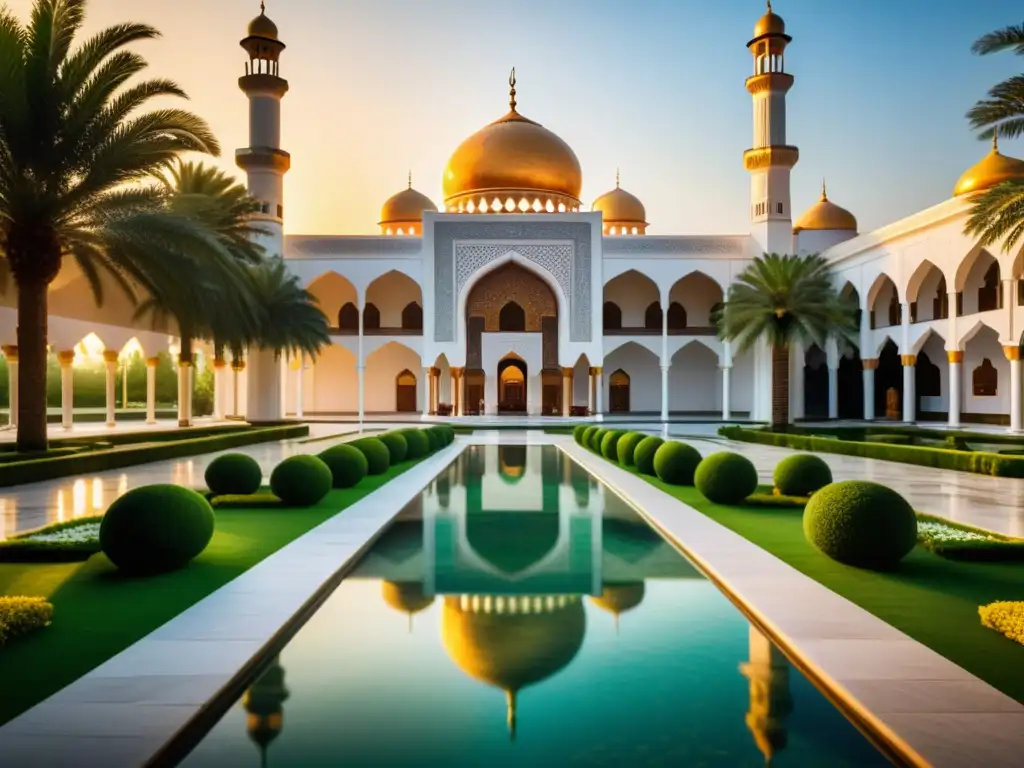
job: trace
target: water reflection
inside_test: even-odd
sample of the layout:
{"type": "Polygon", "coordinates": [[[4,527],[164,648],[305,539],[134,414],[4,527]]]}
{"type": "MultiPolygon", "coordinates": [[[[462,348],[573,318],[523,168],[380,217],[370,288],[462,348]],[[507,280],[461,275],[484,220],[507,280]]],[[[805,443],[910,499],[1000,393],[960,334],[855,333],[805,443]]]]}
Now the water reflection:
{"type": "Polygon", "coordinates": [[[765,764],[867,766],[887,763],[726,599],[627,505],[552,448],[511,451],[474,446],[410,505],[252,687],[242,702],[191,755],[185,765],[247,766],[254,754],[237,741],[245,733],[257,745],[265,765],[268,745],[276,738],[280,765],[334,765],[342,753],[347,765],[472,765],[653,764],[727,766],[765,764]],[[284,700],[294,706],[292,738],[282,738],[284,700]],[[504,723],[495,708],[498,693],[504,700],[504,723]],[[593,728],[612,717],[615,729],[593,728]],[[290,669],[289,693],[282,664],[290,669]]]}

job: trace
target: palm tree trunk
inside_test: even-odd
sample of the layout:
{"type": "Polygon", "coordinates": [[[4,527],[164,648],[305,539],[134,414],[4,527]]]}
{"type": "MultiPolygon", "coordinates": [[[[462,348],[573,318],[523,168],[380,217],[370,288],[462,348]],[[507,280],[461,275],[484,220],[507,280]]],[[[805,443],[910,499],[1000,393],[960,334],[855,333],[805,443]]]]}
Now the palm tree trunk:
{"type": "Polygon", "coordinates": [[[17,451],[41,451],[47,449],[47,348],[48,318],[48,283],[44,281],[21,280],[18,284],[18,326],[17,331],[19,360],[18,373],[19,398],[17,436],[17,451]]]}
{"type": "Polygon", "coordinates": [[[772,348],[772,407],[771,424],[773,429],[785,429],[789,423],[789,383],[790,375],[788,346],[775,344],[772,348]]]}
{"type": "Polygon", "coordinates": [[[184,402],[179,402],[179,427],[190,427],[191,400],[193,396],[191,384],[191,368],[193,364],[193,338],[186,328],[180,328],[181,337],[180,341],[179,364],[177,373],[179,378],[179,401],[184,397],[184,402]],[[184,383],[180,382],[184,377],[184,383]]]}

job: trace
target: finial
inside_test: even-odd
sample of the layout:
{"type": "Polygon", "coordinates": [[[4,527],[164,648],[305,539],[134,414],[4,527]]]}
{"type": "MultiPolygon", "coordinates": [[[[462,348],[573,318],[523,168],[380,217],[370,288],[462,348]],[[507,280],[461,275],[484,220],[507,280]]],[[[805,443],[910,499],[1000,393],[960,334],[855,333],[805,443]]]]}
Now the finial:
{"type": "Polygon", "coordinates": [[[620,171],[618,167],[616,170],[616,188],[620,188],[620,171]]]}
{"type": "Polygon", "coordinates": [[[773,12],[772,7],[771,0],[766,0],[767,9],[767,13],[771,13],[773,12]]]}
{"type": "Polygon", "coordinates": [[[516,82],[515,67],[513,67],[509,76],[510,96],[510,102],[509,102],[511,111],[516,111],[516,82]]]}
{"type": "Polygon", "coordinates": [[[993,153],[998,153],[998,126],[993,127],[993,132],[992,149],[993,153]]]}
{"type": "Polygon", "coordinates": [[[261,0],[260,4],[261,16],[266,14],[265,13],[265,1],[261,0]]]}
{"type": "Polygon", "coordinates": [[[516,736],[517,703],[516,696],[516,692],[512,690],[506,691],[507,707],[507,721],[510,741],[514,741],[516,736]]]}
{"type": "Polygon", "coordinates": [[[824,177],[823,176],[822,183],[821,192],[821,196],[820,200],[823,202],[827,201],[827,197],[826,184],[824,177]]]}
{"type": "Polygon", "coordinates": [[[408,188],[411,189],[411,168],[408,172],[408,188]]]}
{"type": "Polygon", "coordinates": [[[620,626],[620,615],[617,611],[614,615],[614,625],[616,634],[619,634],[620,626]]]}

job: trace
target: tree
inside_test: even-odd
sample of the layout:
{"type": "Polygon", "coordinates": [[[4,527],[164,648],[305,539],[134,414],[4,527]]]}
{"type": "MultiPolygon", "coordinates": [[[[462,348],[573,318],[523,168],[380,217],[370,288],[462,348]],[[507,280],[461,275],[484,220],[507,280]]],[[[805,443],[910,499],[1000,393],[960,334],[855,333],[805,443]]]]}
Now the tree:
{"type": "MultiPolygon", "coordinates": [[[[105,277],[132,296],[154,262],[186,258],[195,245],[210,241],[194,218],[167,210],[161,188],[143,183],[187,150],[217,155],[220,146],[205,122],[188,111],[164,107],[140,114],[140,110],[156,97],[186,97],[180,87],[168,79],[155,79],[126,84],[145,69],[146,61],[125,47],[160,35],[153,27],[128,22],[105,29],[72,50],[83,21],[87,0],[36,0],[28,25],[24,25],[4,6],[0,10],[0,249],[17,289],[20,402],[18,428],[19,450],[43,450],[47,445],[46,416],[47,289],[70,258],[101,302],[105,277]]],[[[187,260],[176,267],[187,272],[187,260]]]]}
{"type": "Polygon", "coordinates": [[[745,351],[761,340],[766,341],[772,348],[772,426],[785,428],[789,421],[789,348],[794,343],[817,343],[822,346],[827,335],[852,342],[857,335],[856,308],[852,302],[840,296],[834,286],[830,265],[819,255],[801,256],[770,253],[754,259],[729,288],[726,300],[713,319],[721,338],[735,343],[740,351],[745,351]]]}
{"type": "MultiPolygon", "coordinates": [[[[1024,179],[1010,179],[974,195],[971,199],[971,212],[965,227],[965,233],[979,238],[980,244],[986,247],[1002,240],[1004,252],[1009,252],[1024,236],[1024,179]]],[[[972,129],[981,131],[979,138],[992,139],[994,148],[997,136],[1014,137],[1024,135],[1024,74],[1017,74],[990,88],[987,99],[979,100],[967,113],[972,129]]],[[[1017,55],[1024,55],[1024,24],[1017,26],[1010,26],[987,34],[976,40],[971,50],[981,56],[1013,49],[1017,55]]]]}

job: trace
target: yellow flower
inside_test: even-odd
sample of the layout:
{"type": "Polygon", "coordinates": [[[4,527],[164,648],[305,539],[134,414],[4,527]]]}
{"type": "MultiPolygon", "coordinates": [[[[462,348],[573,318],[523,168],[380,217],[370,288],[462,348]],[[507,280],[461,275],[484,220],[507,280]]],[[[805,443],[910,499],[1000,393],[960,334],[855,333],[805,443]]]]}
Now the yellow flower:
{"type": "Polygon", "coordinates": [[[979,607],[979,615],[984,626],[994,630],[1019,643],[1024,645],[1024,601],[1002,601],[992,603],[988,605],[979,607]]]}

